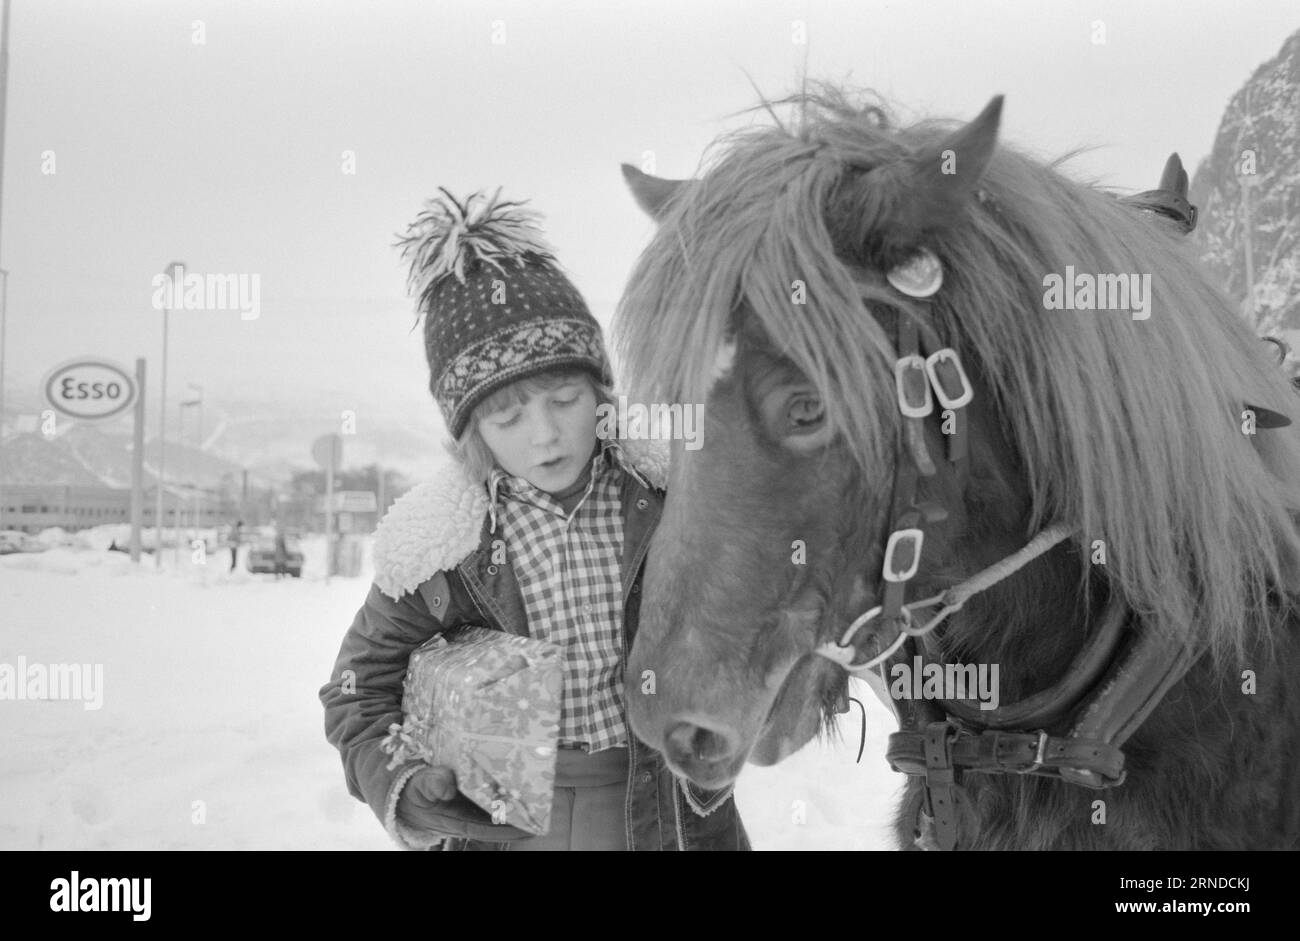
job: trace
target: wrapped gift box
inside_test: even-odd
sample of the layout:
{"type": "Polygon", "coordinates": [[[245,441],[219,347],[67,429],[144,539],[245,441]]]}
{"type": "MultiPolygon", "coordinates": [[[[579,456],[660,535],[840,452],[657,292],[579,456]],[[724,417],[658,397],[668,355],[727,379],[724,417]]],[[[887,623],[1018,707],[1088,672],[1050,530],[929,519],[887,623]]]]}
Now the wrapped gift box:
{"type": "Polygon", "coordinates": [[[494,817],[492,822],[508,824],[538,836],[549,830],[553,794],[562,687],[562,651],[558,644],[473,626],[456,632],[452,637],[437,636],[412,653],[404,684],[404,724],[392,726],[383,747],[394,754],[389,768],[414,758],[455,769],[458,790],[494,817]]]}

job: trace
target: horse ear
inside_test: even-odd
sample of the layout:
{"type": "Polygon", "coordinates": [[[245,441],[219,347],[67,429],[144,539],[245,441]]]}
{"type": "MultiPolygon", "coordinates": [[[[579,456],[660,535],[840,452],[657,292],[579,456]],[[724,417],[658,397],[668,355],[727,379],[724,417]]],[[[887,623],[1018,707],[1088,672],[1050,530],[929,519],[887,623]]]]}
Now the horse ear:
{"type": "Polygon", "coordinates": [[[1174,152],[1169,157],[1163,170],[1158,189],[1169,191],[1180,197],[1187,197],[1188,177],[1178,154],[1174,152]]]}
{"type": "Polygon", "coordinates": [[[1167,160],[1157,189],[1123,197],[1120,201],[1146,211],[1153,212],[1173,220],[1185,235],[1195,229],[1199,210],[1188,201],[1188,176],[1176,151],[1167,160]]]}
{"type": "Polygon", "coordinates": [[[686,180],[675,180],[659,178],[645,173],[625,162],[621,167],[623,176],[637,203],[646,213],[656,220],[662,218],[671,197],[684,185],[690,182],[686,180]]]}
{"type": "Polygon", "coordinates": [[[948,224],[975,193],[996,147],[1004,98],[999,94],[991,100],[974,120],[910,160],[906,197],[898,207],[906,218],[897,220],[902,230],[917,233],[948,224]]]}

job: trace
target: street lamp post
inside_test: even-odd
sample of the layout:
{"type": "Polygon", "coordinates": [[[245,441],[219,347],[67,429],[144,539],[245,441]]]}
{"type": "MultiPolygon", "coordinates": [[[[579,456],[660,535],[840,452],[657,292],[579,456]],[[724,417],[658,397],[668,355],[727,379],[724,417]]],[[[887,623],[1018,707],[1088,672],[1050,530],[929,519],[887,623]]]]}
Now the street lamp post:
{"type": "MultiPolygon", "coordinates": [[[[181,402],[183,428],[183,408],[198,406],[198,424],[196,442],[198,451],[197,460],[193,455],[188,459],[191,466],[191,485],[192,489],[190,502],[191,522],[192,528],[196,530],[201,527],[201,521],[198,517],[198,497],[196,491],[199,487],[199,481],[202,471],[203,399],[203,387],[195,383],[187,383],[187,389],[192,388],[198,391],[198,397],[181,402]],[[196,463],[198,466],[197,471],[193,468],[196,463]]],[[[191,538],[196,534],[192,533],[191,538]]]]}
{"type": "Polygon", "coordinates": [[[178,468],[177,495],[175,511],[173,519],[174,567],[179,569],[180,561],[180,552],[181,530],[185,508],[189,502],[185,497],[181,489],[185,483],[185,473],[189,462],[185,453],[185,441],[184,428],[185,410],[194,403],[187,401],[181,401],[178,407],[178,443],[181,449],[181,457],[178,468]]]}
{"type": "Polygon", "coordinates": [[[202,482],[203,474],[204,412],[203,389],[200,385],[192,384],[198,391],[198,415],[197,456],[198,468],[195,475],[196,491],[196,529],[203,529],[202,511],[204,507],[204,492],[202,482]]]}
{"type": "MultiPolygon", "coordinates": [[[[4,160],[5,152],[5,132],[7,121],[7,91],[10,33],[10,0],[3,0],[3,4],[0,40],[0,205],[3,201],[4,160]]],[[[0,300],[0,439],[4,437],[2,433],[4,396],[4,374],[5,352],[4,329],[7,312],[7,287],[8,271],[4,269],[3,296],[0,300]]],[[[2,492],[0,494],[0,528],[3,528],[4,504],[2,492]]],[[[0,440],[0,452],[3,451],[3,444],[0,440]]],[[[4,482],[0,478],[0,491],[4,482]]]]}
{"type": "Polygon", "coordinates": [[[155,556],[156,568],[160,570],[162,563],[162,534],[164,523],[165,455],[166,441],[166,400],[168,345],[168,328],[170,308],[176,287],[173,274],[178,267],[183,269],[185,263],[173,261],[168,267],[166,276],[169,282],[163,313],[163,337],[162,364],[160,380],[160,394],[159,459],[157,483],[155,524],[156,542],[155,556]]]}
{"type": "MultiPolygon", "coordinates": [[[[3,452],[3,431],[5,364],[6,352],[5,335],[7,315],[7,284],[9,272],[4,269],[0,269],[0,276],[3,280],[0,284],[0,452],[3,452]]],[[[2,470],[0,470],[0,529],[4,529],[4,514],[5,510],[3,492],[4,479],[2,470]]]]}

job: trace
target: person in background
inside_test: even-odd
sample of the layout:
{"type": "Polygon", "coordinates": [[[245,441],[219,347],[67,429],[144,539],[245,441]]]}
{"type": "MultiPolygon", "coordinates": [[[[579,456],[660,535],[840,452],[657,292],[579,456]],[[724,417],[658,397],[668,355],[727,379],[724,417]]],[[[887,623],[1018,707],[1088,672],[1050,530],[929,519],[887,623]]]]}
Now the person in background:
{"type": "Polygon", "coordinates": [[[285,533],[281,525],[276,521],[275,526],[274,549],[274,567],[275,577],[278,581],[283,575],[288,574],[287,565],[288,553],[285,533]]]}
{"type": "Polygon", "coordinates": [[[227,540],[231,555],[230,568],[231,572],[235,571],[237,563],[238,549],[242,539],[242,519],[236,521],[232,526],[228,535],[227,540]]]}

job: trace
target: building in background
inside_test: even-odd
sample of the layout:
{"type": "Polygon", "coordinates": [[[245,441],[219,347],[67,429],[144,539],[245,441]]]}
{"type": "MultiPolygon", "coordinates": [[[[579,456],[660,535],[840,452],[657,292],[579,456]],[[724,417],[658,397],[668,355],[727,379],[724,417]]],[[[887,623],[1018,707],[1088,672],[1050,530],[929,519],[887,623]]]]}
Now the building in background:
{"type": "MultiPolygon", "coordinates": [[[[51,484],[5,484],[0,510],[0,529],[34,534],[51,527],[58,527],[70,532],[102,525],[130,523],[130,489],[93,485],[51,484]]],[[[164,495],[164,528],[176,527],[178,512],[180,528],[211,528],[224,522],[238,509],[209,494],[198,500],[195,494],[168,487],[164,495]]],[[[147,528],[155,526],[156,488],[146,488],[142,526],[147,528]]]]}

